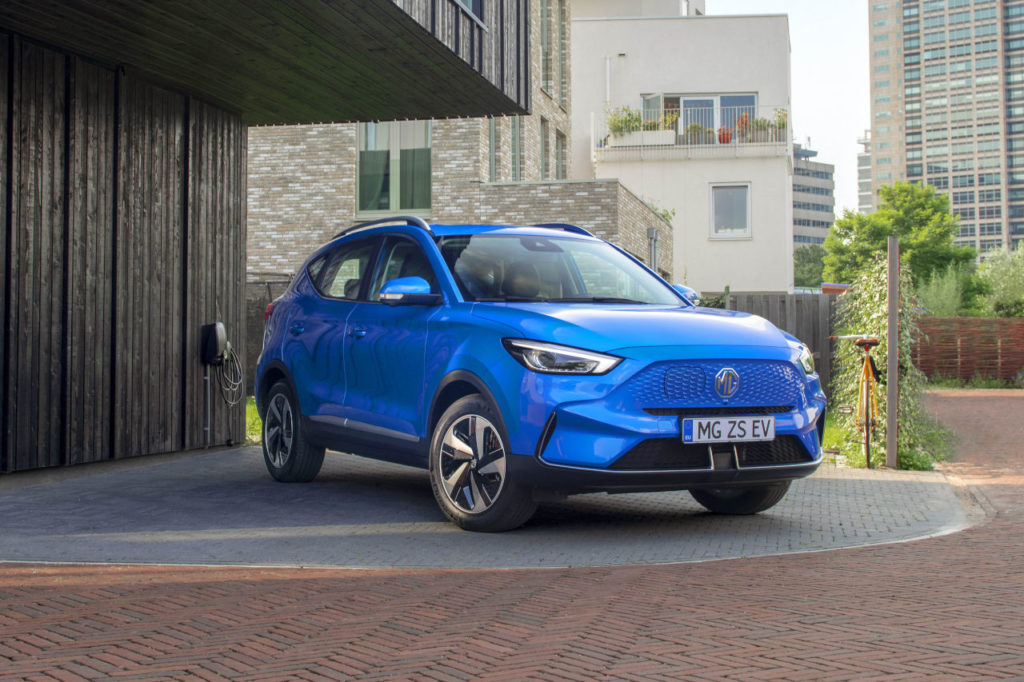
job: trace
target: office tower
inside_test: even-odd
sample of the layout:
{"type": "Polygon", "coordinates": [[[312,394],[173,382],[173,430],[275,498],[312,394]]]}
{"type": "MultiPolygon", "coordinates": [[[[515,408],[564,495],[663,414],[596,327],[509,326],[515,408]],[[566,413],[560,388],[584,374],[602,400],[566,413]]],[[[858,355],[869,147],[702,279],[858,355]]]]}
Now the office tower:
{"type": "Polygon", "coordinates": [[[950,196],[952,208],[961,218],[956,243],[976,247],[980,254],[1024,241],[1024,0],[868,0],[870,28],[872,194],[877,199],[878,187],[900,180],[925,183],[950,196]]]}

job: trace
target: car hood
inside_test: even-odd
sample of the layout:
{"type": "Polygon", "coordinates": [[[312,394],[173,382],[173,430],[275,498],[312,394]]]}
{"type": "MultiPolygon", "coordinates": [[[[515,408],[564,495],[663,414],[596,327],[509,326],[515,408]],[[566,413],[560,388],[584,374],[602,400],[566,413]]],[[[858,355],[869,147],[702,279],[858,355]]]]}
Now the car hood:
{"type": "Polygon", "coordinates": [[[705,308],[603,304],[515,303],[481,303],[474,306],[473,315],[512,327],[525,338],[546,341],[598,351],[609,352],[617,349],[659,346],[753,346],[789,349],[786,336],[767,320],[747,313],[705,308]]]}

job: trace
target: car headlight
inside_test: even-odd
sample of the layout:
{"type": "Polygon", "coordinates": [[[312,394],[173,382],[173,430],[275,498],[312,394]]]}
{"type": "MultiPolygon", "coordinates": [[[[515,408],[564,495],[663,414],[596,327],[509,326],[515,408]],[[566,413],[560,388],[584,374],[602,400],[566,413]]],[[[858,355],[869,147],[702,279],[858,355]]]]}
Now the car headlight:
{"type": "Polygon", "coordinates": [[[809,349],[805,345],[800,345],[798,348],[799,354],[798,361],[807,375],[814,373],[815,369],[813,356],[809,349]]]}
{"type": "Polygon", "coordinates": [[[536,372],[558,374],[583,374],[600,375],[608,372],[621,362],[622,358],[556,344],[520,339],[503,339],[503,344],[507,351],[526,368],[536,372]]]}

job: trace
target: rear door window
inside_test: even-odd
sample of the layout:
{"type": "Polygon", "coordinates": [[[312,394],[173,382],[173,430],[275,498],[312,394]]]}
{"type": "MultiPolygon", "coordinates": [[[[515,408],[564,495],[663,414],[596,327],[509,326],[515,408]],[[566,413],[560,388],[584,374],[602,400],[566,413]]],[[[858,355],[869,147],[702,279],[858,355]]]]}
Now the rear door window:
{"type": "Polygon", "coordinates": [[[362,297],[365,287],[368,273],[380,242],[378,237],[354,240],[341,245],[311,263],[307,270],[310,280],[321,295],[332,298],[347,300],[366,300],[362,297]]]}

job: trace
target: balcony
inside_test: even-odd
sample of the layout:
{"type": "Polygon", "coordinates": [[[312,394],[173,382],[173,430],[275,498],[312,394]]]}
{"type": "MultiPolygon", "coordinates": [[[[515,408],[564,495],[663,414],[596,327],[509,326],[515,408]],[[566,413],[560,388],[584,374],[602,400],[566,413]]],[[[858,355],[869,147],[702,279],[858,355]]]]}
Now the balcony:
{"type": "Polygon", "coordinates": [[[593,162],[658,159],[671,160],[675,159],[786,156],[792,153],[788,108],[742,106],[738,107],[645,109],[641,110],[622,107],[591,116],[592,158],[593,162]]]}

